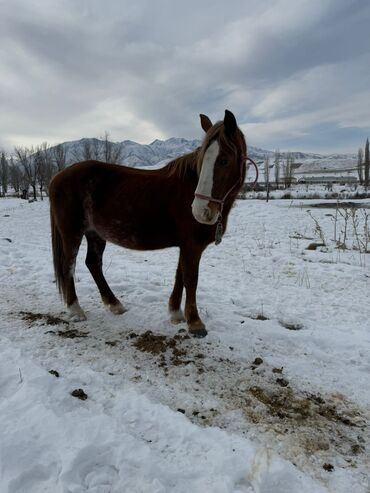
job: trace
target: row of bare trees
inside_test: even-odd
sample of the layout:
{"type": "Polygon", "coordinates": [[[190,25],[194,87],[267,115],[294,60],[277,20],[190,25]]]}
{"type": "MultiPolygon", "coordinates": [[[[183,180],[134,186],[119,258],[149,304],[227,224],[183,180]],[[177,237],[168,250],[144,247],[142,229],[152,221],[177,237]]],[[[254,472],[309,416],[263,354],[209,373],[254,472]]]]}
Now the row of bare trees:
{"type": "MultiPolygon", "coordinates": [[[[61,144],[51,147],[45,142],[40,145],[35,147],[15,147],[14,152],[14,158],[20,174],[23,178],[25,189],[32,187],[33,197],[36,201],[37,195],[37,189],[39,189],[41,201],[53,175],[57,172],[62,170],[66,165],[66,154],[64,146],[61,144]]],[[[20,192],[18,188],[13,185],[16,192],[20,192]]]]}
{"type": "Polygon", "coordinates": [[[18,195],[21,190],[29,187],[29,183],[28,179],[18,164],[19,163],[15,163],[13,156],[9,157],[7,155],[4,151],[0,151],[0,196],[5,196],[8,192],[9,188],[13,188],[18,195]]]}
{"type": "Polygon", "coordinates": [[[365,186],[365,188],[368,188],[370,184],[370,162],[369,141],[368,137],[365,144],[365,153],[362,148],[358,148],[358,153],[357,168],[360,184],[365,186]]]}
{"type": "Polygon", "coordinates": [[[108,132],[105,132],[104,136],[99,139],[83,139],[80,145],[74,149],[71,150],[71,154],[73,161],[77,162],[87,160],[99,160],[108,163],[121,163],[123,158],[123,147],[122,143],[113,143],[109,140],[109,136],[108,132]]]}
{"type": "MultiPolygon", "coordinates": [[[[274,170],[274,180],[276,188],[280,188],[281,185],[286,189],[290,187],[292,184],[294,176],[294,165],[295,163],[293,155],[290,153],[286,153],[285,159],[278,149],[274,154],[273,168],[274,170]]],[[[267,191],[269,192],[271,182],[270,177],[270,160],[268,156],[266,156],[264,164],[264,168],[265,186],[267,191]]]]}
{"type": "Polygon", "coordinates": [[[0,153],[0,195],[5,195],[10,187],[14,189],[15,193],[19,195],[23,190],[28,191],[31,186],[33,197],[35,201],[39,192],[41,200],[46,192],[51,179],[55,174],[65,168],[68,162],[77,162],[87,160],[99,160],[110,163],[120,163],[123,157],[123,146],[120,144],[114,144],[109,141],[109,135],[106,131],[105,134],[101,139],[83,139],[78,146],[72,149],[70,159],[67,160],[66,145],[60,144],[52,147],[45,142],[35,147],[15,147],[13,156],[8,157],[4,151],[0,153]]]}

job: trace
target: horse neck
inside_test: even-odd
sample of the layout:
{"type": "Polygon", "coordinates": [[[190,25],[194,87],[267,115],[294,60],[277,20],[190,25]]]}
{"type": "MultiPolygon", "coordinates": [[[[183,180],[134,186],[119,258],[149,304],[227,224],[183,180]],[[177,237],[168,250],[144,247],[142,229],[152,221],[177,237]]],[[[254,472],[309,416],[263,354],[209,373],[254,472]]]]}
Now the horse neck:
{"type": "Polygon", "coordinates": [[[195,189],[199,178],[197,168],[199,149],[192,152],[179,157],[171,161],[166,165],[164,169],[168,172],[169,176],[178,178],[184,181],[191,181],[194,185],[194,189],[195,189]]]}

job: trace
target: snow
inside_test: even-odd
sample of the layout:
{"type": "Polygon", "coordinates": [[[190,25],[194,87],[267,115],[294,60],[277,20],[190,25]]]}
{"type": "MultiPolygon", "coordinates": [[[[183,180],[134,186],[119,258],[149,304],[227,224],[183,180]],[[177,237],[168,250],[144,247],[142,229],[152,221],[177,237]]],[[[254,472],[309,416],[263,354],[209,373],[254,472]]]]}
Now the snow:
{"type": "Polygon", "coordinates": [[[231,212],[228,230],[220,246],[209,246],[202,260],[198,293],[199,310],[209,332],[207,339],[187,339],[184,324],[171,325],[166,309],[177,261],[177,251],[134,252],[107,245],[104,271],[113,290],[130,310],[118,317],[104,309],[92,279],[83,262],[87,247],[83,243],[76,267],[76,288],[88,321],[71,323],[57,295],[52,269],[47,201],[30,203],[15,199],[0,199],[0,493],[81,492],[223,492],[272,493],[369,492],[369,434],[370,308],[368,297],[370,282],[370,257],[353,249],[355,237],[350,229],[347,250],[338,250],[333,243],[333,210],[312,207],[316,202],[239,200],[231,212]],[[307,210],[319,221],[328,245],[313,251],[305,249],[315,238],[314,223],[307,210]],[[165,346],[156,353],[144,352],[139,343],[152,336],[165,346]],[[83,389],[88,397],[84,401],[70,395],[74,389],[83,389]],[[59,377],[49,373],[57,370],[59,377]]]}

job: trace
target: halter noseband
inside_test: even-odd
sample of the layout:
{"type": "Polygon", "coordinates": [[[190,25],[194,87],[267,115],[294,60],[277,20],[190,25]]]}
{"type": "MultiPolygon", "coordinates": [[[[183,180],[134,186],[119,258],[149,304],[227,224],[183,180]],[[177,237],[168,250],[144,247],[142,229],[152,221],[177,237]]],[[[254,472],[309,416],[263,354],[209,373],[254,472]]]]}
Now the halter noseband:
{"type": "Polygon", "coordinates": [[[258,180],[258,168],[255,162],[250,158],[242,154],[240,162],[240,174],[239,179],[235,183],[227,192],[222,199],[218,199],[208,196],[197,193],[194,194],[195,197],[201,199],[218,204],[220,206],[217,224],[216,228],[215,241],[216,246],[221,243],[223,231],[222,220],[222,214],[225,202],[227,198],[235,188],[239,187],[243,184],[244,178],[244,173],[246,161],[250,161],[254,165],[256,172],[256,177],[252,187],[254,187],[258,180]]]}

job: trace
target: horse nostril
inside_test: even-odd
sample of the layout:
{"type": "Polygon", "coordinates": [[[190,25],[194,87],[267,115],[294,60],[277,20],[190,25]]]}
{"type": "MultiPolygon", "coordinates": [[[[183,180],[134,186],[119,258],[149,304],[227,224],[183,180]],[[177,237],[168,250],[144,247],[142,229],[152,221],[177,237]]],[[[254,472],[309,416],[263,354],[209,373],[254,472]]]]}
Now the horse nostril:
{"type": "Polygon", "coordinates": [[[208,207],[203,210],[203,215],[204,219],[208,221],[211,220],[212,216],[212,213],[209,207],[208,207]]]}

